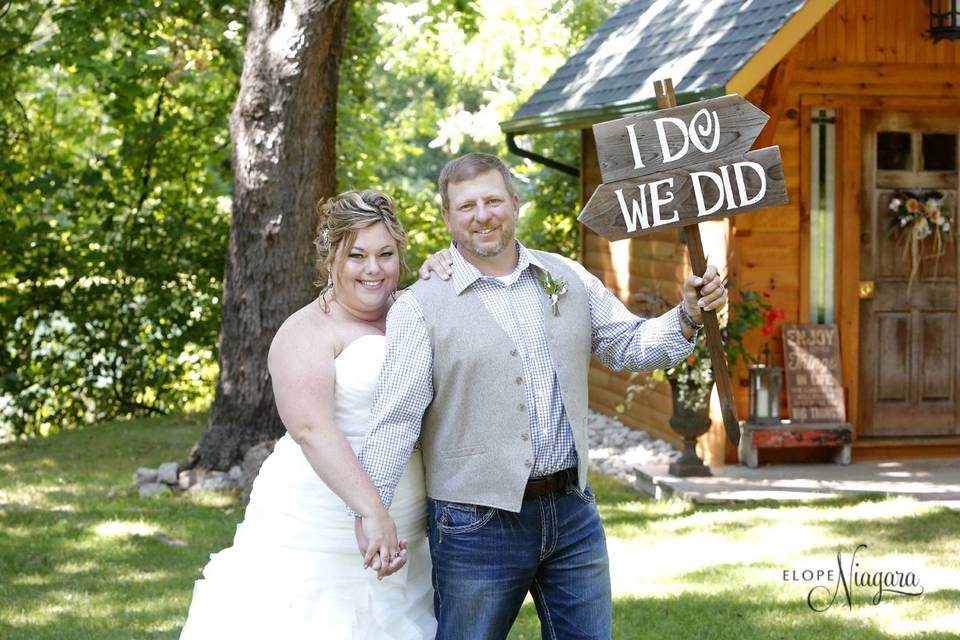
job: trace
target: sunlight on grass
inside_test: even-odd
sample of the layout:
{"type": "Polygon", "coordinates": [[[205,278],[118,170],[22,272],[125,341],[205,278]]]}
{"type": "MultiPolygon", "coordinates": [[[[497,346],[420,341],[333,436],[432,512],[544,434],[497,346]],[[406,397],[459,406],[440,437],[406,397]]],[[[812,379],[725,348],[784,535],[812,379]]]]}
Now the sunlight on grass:
{"type": "MultiPolygon", "coordinates": [[[[826,639],[856,638],[860,640],[955,638],[960,634],[960,535],[960,514],[911,500],[849,499],[797,505],[760,504],[724,507],[652,501],[624,485],[599,476],[590,476],[607,533],[614,593],[615,640],[703,637],[711,640],[826,639]],[[885,593],[881,605],[871,605],[872,588],[855,588],[851,609],[842,594],[832,608],[820,614],[809,610],[805,599],[813,583],[784,581],[784,570],[836,567],[838,551],[846,560],[860,542],[869,546],[857,556],[865,570],[914,570],[926,592],[916,599],[885,593]]],[[[127,640],[131,638],[177,638],[189,604],[194,580],[211,553],[228,546],[243,512],[231,494],[180,494],[140,500],[130,478],[136,468],[184,458],[203,428],[202,417],[178,417],[111,423],[38,441],[0,446],[0,469],[16,468],[17,473],[0,474],[0,639],[11,640],[127,640]]],[[[539,640],[540,631],[533,603],[527,598],[510,640],[539,640]]]]}
{"type": "Polygon", "coordinates": [[[112,538],[128,536],[152,536],[160,530],[155,525],[149,525],[143,522],[130,522],[112,521],[102,523],[94,526],[93,530],[97,535],[107,538],[112,538]]]}

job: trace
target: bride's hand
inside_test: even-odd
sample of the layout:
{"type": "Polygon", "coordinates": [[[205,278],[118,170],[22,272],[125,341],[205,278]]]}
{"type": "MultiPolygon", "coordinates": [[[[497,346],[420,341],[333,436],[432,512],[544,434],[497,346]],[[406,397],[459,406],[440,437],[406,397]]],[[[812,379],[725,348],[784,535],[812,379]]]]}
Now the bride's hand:
{"type": "Polygon", "coordinates": [[[377,571],[379,580],[397,570],[405,564],[405,551],[402,551],[397,535],[395,524],[386,511],[382,508],[369,515],[362,516],[359,525],[361,530],[357,536],[359,544],[361,537],[366,540],[366,548],[363,552],[363,565],[365,569],[372,567],[377,571]]]}
{"type": "Polygon", "coordinates": [[[418,271],[420,279],[429,279],[431,272],[437,273],[442,280],[448,280],[452,274],[452,258],[448,249],[442,249],[429,256],[418,271]]]}
{"type": "MultiPolygon", "coordinates": [[[[399,539],[400,555],[394,559],[392,563],[388,563],[387,575],[394,573],[404,566],[406,557],[407,543],[406,539],[399,539]]],[[[363,530],[361,518],[357,517],[355,520],[355,534],[360,555],[364,557],[368,548],[369,542],[363,530]]],[[[382,564],[378,552],[369,566],[374,570],[379,571],[382,564]]]]}

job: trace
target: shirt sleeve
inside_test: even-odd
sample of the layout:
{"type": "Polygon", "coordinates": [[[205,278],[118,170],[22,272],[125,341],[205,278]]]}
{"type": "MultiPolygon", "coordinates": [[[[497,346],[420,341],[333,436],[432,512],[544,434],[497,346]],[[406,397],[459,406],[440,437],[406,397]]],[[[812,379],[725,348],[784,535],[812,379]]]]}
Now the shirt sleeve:
{"type": "Polygon", "coordinates": [[[386,352],[370,416],[369,429],[358,457],[362,467],[372,480],[386,509],[391,505],[396,487],[409,459],[412,450],[420,435],[423,414],[433,398],[432,369],[432,348],[419,302],[412,294],[406,293],[399,297],[388,314],[386,332],[386,352]]]}
{"type": "Polygon", "coordinates": [[[606,368],[614,370],[628,370],[639,371],[670,367],[690,355],[696,343],[697,335],[691,340],[687,340],[682,333],[679,317],[679,307],[675,307],[657,317],[645,319],[632,314],[620,300],[604,286],[600,280],[575,261],[565,259],[566,263],[575,271],[586,289],[590,307],[592,326],[592,351],[606,368]]]}

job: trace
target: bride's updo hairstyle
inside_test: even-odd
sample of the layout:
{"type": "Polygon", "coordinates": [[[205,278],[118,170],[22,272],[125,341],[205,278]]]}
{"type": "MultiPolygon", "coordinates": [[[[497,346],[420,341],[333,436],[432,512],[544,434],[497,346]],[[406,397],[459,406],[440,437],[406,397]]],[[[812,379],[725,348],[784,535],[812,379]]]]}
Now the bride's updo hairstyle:
{"type": "Polygon", "coordinates": [[[409,272],[406,262],[406,249],[407,235],[395,213],[395,203],[388,195],[372,190],[357,191],[351,190],[330,198],[318,206],[318,221],[317,234],[314,241],[317,253],[315,265],[317,273],[315,284],[324,294],[332,288],[334,274],[339,274],[348,254],[347,250],[354,245],[358,231],[379,222],[383,223],[392,237],[396,240],[400,267],[399,280],[403,280],[409,272]]]}

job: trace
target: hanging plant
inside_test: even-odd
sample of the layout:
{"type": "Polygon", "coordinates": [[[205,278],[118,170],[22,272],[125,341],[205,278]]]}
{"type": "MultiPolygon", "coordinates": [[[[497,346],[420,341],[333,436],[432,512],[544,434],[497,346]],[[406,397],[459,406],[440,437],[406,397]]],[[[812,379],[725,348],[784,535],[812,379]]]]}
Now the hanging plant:
{"type": "Polygon", "coordinates": [[[936,191],[900,191],[895,194],[889,205],[890,216],[887,223],[887,234],[903,245],[903,259],[910,267],[907,293],[909,294],[922,260],[931,259],[938,261],[944,252],[944,243],[953,240],[953,230],[952,213],[945,210],[943,193],[936,191]],[[927,238],[933,238],[931,243],[926,242],[927,238]]]}

